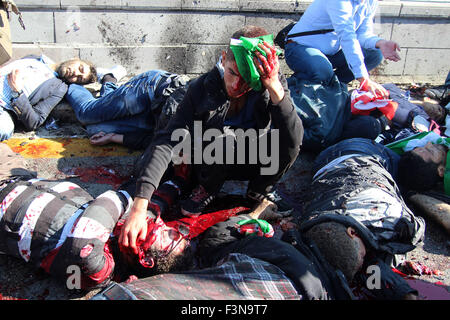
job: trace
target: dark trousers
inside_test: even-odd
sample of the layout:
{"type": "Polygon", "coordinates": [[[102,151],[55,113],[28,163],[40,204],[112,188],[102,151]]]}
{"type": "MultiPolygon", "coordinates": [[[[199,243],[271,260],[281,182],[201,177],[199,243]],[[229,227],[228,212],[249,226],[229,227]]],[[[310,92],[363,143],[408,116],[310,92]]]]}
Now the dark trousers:
{"type": "MultiPolygon", "coordinates": [[[[226,180],[249,181],[248,192],[253,192],[259,195],[264,195],[272,191],[273,187],[284,174],[291,166],[295,160],[298,154],[298,150],[281,150],[279,141],[272,141],[272,136],[273,132],[269,131],[265,137],[259,136],[256,140],[248,138],[245,142],[245,160],[243,164],[238,163],[238,145],[237,138],[233,137],[234,153],[234,160],[233,164],[220,164],[216,163],[210,164],[194,164],[194,173],[198,183],[204,187],[209,194],[218,192],[226,180]],[[261,145],[267,143],[268,157],[272,162],[268,164],[259,157],[259,153],[255,158],[255,149],[258,153],[261,145]],[[271,168],[269,174],[263,172],[265,168],[271,167],[272,163],[278,162],[277,169],[271,168]],[[256,143],[258,148],[254,149],[256,143]],[[272,144],[279,144],[276,146],[272,144]]],[[[226,138],[222,138],[224,159],[227,151],[231,151],[226,149],[226,138]]],[[[228,136],[226,132],[224,136],[228,136]]]]}

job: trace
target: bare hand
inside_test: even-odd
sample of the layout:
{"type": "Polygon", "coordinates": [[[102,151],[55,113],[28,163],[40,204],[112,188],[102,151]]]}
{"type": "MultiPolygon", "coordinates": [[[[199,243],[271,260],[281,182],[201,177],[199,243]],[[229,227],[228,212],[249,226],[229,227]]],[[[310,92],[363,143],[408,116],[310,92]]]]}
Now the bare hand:
{"type": "Polygon", "coordinates": [[[123,140],[123,135],[118,134],[114,133],[109,133],[99,132],[90,137],[90,143],[94,145],[104,145],[110,143],[117,143],[122,144],[123,140]]]}
{"type": "Polygon", "coordinates": [[[139,254],[137,243],[145,240],[147,233],[147,212],[148,200],[143,198],[136,198],[131,209],[130,214],[125,222],[123,226],[118,240],[119,246],[121,251],[125,251],[130,250],[135,254],[139,254]]]}
{"type": "Polygon", "coordinates": [[[20,92],[24,87],[24,83],[25,81],[23,77],[18,69],[15,69],[8,74],[8,82],[11,89],[17,92],[20,92]]]}
{"type": "Polygon", "coordinates": [[[381,85],[375,82],[368,78],[361,78],[359,79],[358,79],[364,91],[365,90],[371,92],[374,96],[378,96],[384,98],[389,98],[389,92],[381,85]]]}
{"type": "Polygon", "coordinates": [[[397,52],[397,51],[401,51],[400,47],[396,42],[392,41],[383,40],[379,40],[376,44],[376,47],[380,49],[382,53],[384,58],[396,62],[400,60],[402,60],[397,52]]]}
{"type": "Polygon", "coordinates": [[[256,57],[253,58],[254,63],[260,75],[261,81],[264,87],[268,89],[271,97],[272,102],[276,104],[280,102],[283,98],[285,93],[278,76],[280,66],[278,57],[276,53],[276,48],[264,41],[263,44],[257,45],[265,52],[266,56],[257,51],[255,53],[256,57]]]}

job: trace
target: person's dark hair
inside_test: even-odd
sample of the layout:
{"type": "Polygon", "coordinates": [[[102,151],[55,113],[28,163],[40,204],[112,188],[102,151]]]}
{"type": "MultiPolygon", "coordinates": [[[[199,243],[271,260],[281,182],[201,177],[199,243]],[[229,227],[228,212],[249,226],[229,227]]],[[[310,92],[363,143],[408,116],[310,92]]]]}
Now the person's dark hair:
{"type": "Polygon", "coordinates": [[[441,179],[438,173],[438,164],[432,161],[427,162],[423,158],[416,154],[408,151],[401,156],[398,166],[398,183],[407,190],[424,191],[429,190],[435,186],[441,179]]]}
{"type": "Polygon", "coordinates": [[[347,229],[344,225],[336,222],[324,222],[314,226],[305,233],[305,236],[313,241],[326,261],[333,267],[340,270],[345,276],[348,282],[351,282],[358,271],[360,267],[359,262],[359,254],[360,244],[349,237],[346,231],[347,229]]]}
{"type": "Polygon", "coordinates": [[[149,251],[154,260],[155,265],[151,268],[147,268],[143,266],[138,262],[136,262],[130,265],[130,264],[126,262],[124,267],[127,271],[126,274],[132,274],[138,276],[139,278],[143,277],[147,277],[164,273],[186,271],[192,268],[193,264],[194,257],[194,253],[192,248],[189,244],[184,249],[182,253],[178,255],[168,254],[164,252],[157,250],[151,248],[149,251]]]}
{"type": "Polygon", "coordinates": [[[89,69],[89,76],[88,78],[85,82],[81,83],[77,83],[83,85],[85,84],[97,82],[97,70],[93,63],[89,61],[80,59],[78,58],[72,58],[74,59],[67,60],[63,62],[58,66],[56,71],[61,79],[65,81],[64,77],[61,73],[61,68],[66,65],[70,64],[74,61],[80,61],[88,65],[89,69]]]}
{"type": "MultiPolygon", "coordinates": [[[[268,33],[264,28],[257,26],[252,25],[248,25],[243,27],[232,34],[231,38],[234,39],[238,39],[243,36],[243,37],[252,38],[267,35],[268,33]]],[[[234,55],[230,47],[228,47],[226,53],[226,57],[232,61],[235,60],[234,55]]]]}

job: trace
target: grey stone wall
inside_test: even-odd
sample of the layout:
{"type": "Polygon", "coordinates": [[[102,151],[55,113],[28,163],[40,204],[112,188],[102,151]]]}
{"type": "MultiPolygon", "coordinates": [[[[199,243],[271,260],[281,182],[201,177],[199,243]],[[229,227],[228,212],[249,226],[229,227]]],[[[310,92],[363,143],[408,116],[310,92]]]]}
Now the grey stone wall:
{"type": "MultiPolygon", "coordinates": [[[[22,30],[14,17],[11,23],[15,59],[30,53],[44,53],[56,61],[61,61],[75,56],[89,60],[99,66],[108,67],[118,64],[123,64],[131,75],[152,69],[162,69],[194,76],[209,70],[215,63],[222,49],[228,44],[230,35],[237,29],[246,24],[262,25],[270,32],[276,33],[291,21],[296,21],[311,1],[275,0],[129,0],[15,0],[23,14],[27,30],[22,30]]],[[[450,68],[449,58],[450,50],[450,3],[426,3],[395,1],[380,1],[379,13],[376,18],[376,32],[384,38],[396,41],[401,45],[401,61],[396,63],[385,61],[373,74],[382,81],[442,83],[450,68]]],[[[290,69],[283,63],[283,71],[289,75],[290,69]]]]}

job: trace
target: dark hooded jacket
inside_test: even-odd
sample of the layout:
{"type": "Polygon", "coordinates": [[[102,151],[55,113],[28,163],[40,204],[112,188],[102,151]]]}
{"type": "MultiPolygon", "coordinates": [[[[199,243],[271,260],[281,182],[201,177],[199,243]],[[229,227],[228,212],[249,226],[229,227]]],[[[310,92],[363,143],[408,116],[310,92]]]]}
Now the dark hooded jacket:
{"type": "Polygon", "coordinates": [[[425,225],[423,218],[415,216],[405,203],[395,181],[376,156],[368,155],[354,155],[318,174],[312,182],[307,197],[308,201],[302,216],[301,231],[305,232],[316,224],[329,221],[334,221],[355,228],[367,247],[379,253],[378,255],[388,264],[397,265],[402,256],[414,249],[419,242],[424,239],[425,225]]]}
{"type": "MultiPolygon", "coordinates": [[[[186,93],[175,114],[170,120],[167,126],[156,134],[152,143],[145,152],[139,165],[141,169],[137,174],[138,178],[136,196],[149,199],[159,183],[171,159],[173,148],[180,142],[171,140],[172,133],[177,129],[183,129],[186,137],[193,136],[194,121],[201,121],[203,130],[214,128],[223,131],[224,125],[224,120],[230,105],[229,100],[223,86],[223,80],[216,66],[209,72],[192,81],[186,93]]],[[[286,93],[282,101],[275,106],[271,101],[267,90],[257,91],[253,90],[248,93],[248,103],[253,103],[257,129],[278,129],[280,138],[279,153],[279,168],[286,167],[295,160],[299,151],[303,136],[303,129],[301,121],[297,115],[289,91],[285,77],[280,74],[280,80],[286,93]]],[[[260,195],[280,177],[284,172],[272,177],[262,176],[251,183],[260,195]]]]}

